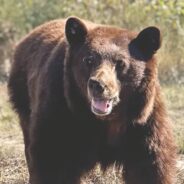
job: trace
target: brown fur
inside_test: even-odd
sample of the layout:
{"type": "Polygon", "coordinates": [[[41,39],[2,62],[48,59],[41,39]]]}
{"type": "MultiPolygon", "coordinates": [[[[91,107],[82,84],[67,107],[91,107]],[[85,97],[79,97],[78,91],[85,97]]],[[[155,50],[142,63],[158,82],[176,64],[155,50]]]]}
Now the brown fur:
{"type": "Polygon", "coordinates": [[[175,175],[176,150],[172,134],[172,129],[160,96],[160,89],[157,77],[157,62],[154,54],[160,48],[160,40],[158,28],[149,28],[144,30],[139,34],[127,30],[109,26],[98,25],[76,18],[70,18],[66,20],[55,20],[40,26],[27,35],[17,46],[8,85],[10,97],[15,109],[19,115],[25,143],[25,152],[30,175],[30,184],[79,184],[81,175],[91,170],[98,161],[104,169],[116,162],[118,166],[123,166],[123,173],[126,184],[173,184],[175,175]],[[90,106],[94,97],[102,99],[113,99],[113,105],[112,112],[103,117],[93,113],[90,106]],[[92,55],[92,60],[88,57],[92,55]],[[97,83],[92,84],[93,80],[97,83]]]}

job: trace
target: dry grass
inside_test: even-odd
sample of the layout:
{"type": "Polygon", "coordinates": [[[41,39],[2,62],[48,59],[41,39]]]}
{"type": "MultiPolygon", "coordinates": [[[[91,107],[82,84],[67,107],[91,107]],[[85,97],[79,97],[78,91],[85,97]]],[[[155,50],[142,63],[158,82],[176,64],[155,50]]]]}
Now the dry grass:
{"type": "Polygon", "coordinates": [[[167,86],[163,87],[164,97],[165,95],[166,101],[165,99],[168,109],[168,111],[173,123],[175,132],[176,141],[180,150],[180,152],[184,154],[184,85],[178,85],[174,86],[167,86]]]}
{"type": "MultiPolygon", "coordinates": [[[[17,117],[12,111],[8,102],[7,91],[5,85],[0,85],[0,130],[1,134],[0,135],[0,184],[25,184],[27,181],[28,175],[24,156],[22,136],[20,129],[17,122],[17,117]]],[[[182,153],[184,150],[184,120],[182,114],[184,111],[184,87],[180,86],[180,87],[175,86],[173,87],[163,87],[166,98],[167,104],[169,107],[169,112],[172,118],[176,121],[175,128],[175,133],[177,142],[182,153]]],[[[109,169],[106,173],[102,173],[98,164],[89,174],[83,177],[82,182],[84,184],[119,184],[121,177],[120,171],[117,170],[114,166],[109,169]]],[[[178,165],[177,184],[184,184],[184,156],[181,155],[179,162],[178,160],[178,165]]]]}

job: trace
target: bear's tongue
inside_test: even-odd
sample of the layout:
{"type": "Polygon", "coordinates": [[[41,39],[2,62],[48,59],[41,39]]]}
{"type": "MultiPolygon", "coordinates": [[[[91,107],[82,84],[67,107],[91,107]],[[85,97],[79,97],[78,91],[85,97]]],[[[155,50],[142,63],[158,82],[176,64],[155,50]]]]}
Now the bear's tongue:
{"type": "Polygon", "coordinates": [[[100,100],[92,99],[92,106],[97,110],[103,113],[107,113],[109,110],[110,108],[111,110],[112,102],[111,100],[100,100]]]}

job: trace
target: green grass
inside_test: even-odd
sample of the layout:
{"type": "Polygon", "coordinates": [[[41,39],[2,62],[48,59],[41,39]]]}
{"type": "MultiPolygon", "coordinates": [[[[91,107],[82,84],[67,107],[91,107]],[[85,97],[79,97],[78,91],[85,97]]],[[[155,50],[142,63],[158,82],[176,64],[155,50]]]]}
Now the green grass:
{"type": "Polygon", "coordinates": [[[0,85],[0,138],[0,183],[3,184],[25,184],[28,176],[27,171],[24,155],[23,148],[23,141],[22,136],[19,125],[18,124],[18,119],[14,112],[13,112],[9,103],[8,104],[7,90],[5,85],[0,85]]]}
{"type": "Polygon", "coordinates": [[[184,154],[184,85],[175,85],[170,86],[163,86],[163,91],[165,98],[166,104],[168,108],[168,112],[172,120],[174,127],[174,131],[177,144],[180,152],[184,154]]]}
{"type": "MultiPolygon", "coordinates": [[[[22,134],[20,128],[18,124],[18,118],[12,110],[10,104],[8,103],[7,90],[5,85],[0,85],[0,133],[0,184],[24,184],[27,182],[28,174],[24,155],[22,134]]],[[[169,115],[173,121],[176,141],[178,145],[180,153],[184,153],[184,91],[184,86],[162,86],[162,90],[165,97],[166,104],[168,108],[169,115]]],[[[119,184],[121,176],[119,171],[117,171],[115,167],[111,167],[106,173],[102,173],[98,164],[92,172],[82,178],[83,184],[119,184]]],[[[182,155],[180,161],[179,159],[178,165],[179,167],[177,177],[177,184],[184,184],[184,158],[182,155]]]]}

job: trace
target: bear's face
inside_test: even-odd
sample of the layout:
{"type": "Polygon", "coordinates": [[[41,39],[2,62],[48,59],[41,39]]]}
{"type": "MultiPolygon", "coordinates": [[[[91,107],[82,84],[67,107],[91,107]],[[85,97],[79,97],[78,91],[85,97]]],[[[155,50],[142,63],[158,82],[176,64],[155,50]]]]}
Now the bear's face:
{"type": "Polygon", "coordinates": [[[85,98],[93,113],[98,116],[104,116],[108,115],[113,111],[114,107],[120,103],[122,99],[123,93],[125,93],[127,87],[131,88],[134,90],[140,86],[142,81],[145,77],[145,73],[147,64],[151,59],[153,55],[160,46],[160,33],[158,29],[154,27],[146,28],[137,35],[126,30],[110,27],[90,25],[88,29],[88,23],[87,25],[76,18],[69,18],[66,23],[66,37],[70,46],[70,64],[73,77],[81,93],[85,98]]]}

